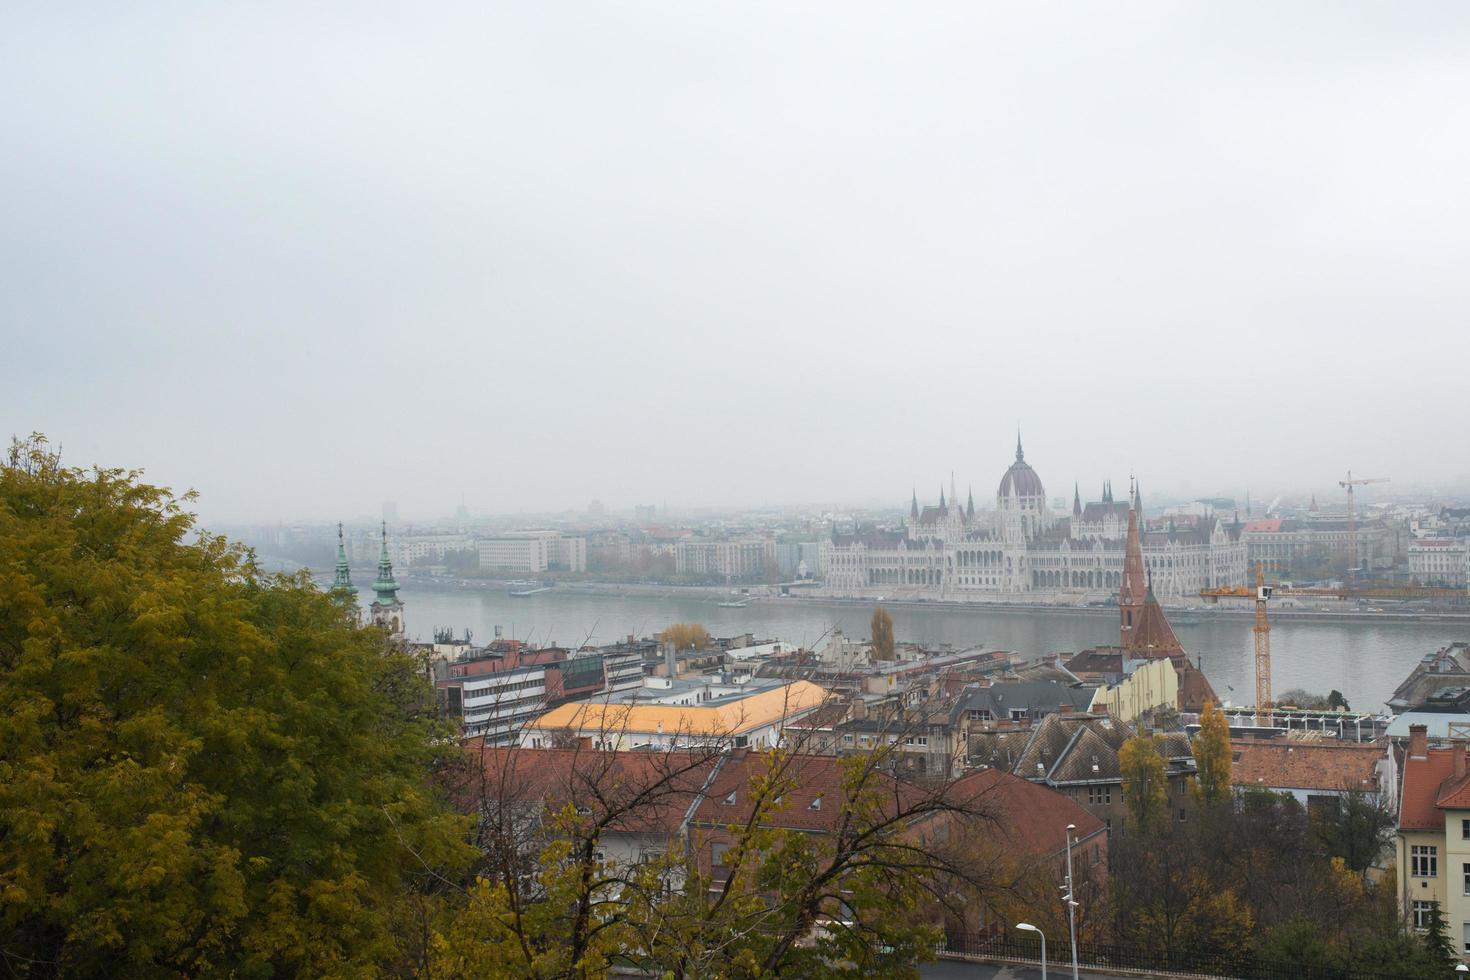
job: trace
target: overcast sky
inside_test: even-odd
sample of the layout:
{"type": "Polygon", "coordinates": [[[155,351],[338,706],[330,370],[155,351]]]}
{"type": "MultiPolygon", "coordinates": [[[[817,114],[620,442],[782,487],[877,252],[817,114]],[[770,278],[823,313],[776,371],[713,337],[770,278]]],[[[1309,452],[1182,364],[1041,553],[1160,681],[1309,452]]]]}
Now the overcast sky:
{"type": "Polygon", "coordinates": [[[478,513],[668,501],[670,505],[907,500],[912,485],[931,498],[951,471],[985,503],[1012,457],[1016,429],[1052,495],[1138,472],[1146,492],[1332,491],[1343,470],[1432,485],[1467,479],[1466,372],[1470,330],[1470,4],[1406,4],[538,3],[9,4],[0,19],[0,315],[4,360],[0,415],[6,433],[45,430],[73,462],[143,467],[154,481],[201,491],[200,513],[215,521],[357,517],[395,499],[406,519],[446,514],[461,500],[478,513]]]}

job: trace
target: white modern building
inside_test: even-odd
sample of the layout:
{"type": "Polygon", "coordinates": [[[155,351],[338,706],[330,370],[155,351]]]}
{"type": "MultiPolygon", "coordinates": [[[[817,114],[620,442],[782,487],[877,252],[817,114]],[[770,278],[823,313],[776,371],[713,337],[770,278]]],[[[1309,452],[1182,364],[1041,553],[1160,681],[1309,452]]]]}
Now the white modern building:
{"type": "Polygon", "coordinates": [[[526,574],[537,574],[551,570],[577,572],[585,572],[587,567],[586,538],[578,536],[564,536],[555,531],[526,531],[479,538],[476,545],[479,555],[479,566],[482,570],[526,574]]]}

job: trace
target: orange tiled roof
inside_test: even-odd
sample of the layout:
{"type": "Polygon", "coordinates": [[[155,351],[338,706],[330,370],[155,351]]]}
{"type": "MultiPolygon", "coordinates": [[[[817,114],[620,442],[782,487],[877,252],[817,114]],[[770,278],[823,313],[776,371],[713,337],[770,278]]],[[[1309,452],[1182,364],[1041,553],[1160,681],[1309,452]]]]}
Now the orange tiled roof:
{"type": "Polygon", "coordinates": [[[1374,790],[1378,788],[1377,765],[1386,756],[1382,745],[1320,743],[1281,739],[1266,742],[1240,738],[1231,742],[1234,758],[1230,779],[1236,786],[1256,786],[1279,789],[1318,790],[1336,792],[1348,789],[1374,790]]]}
{"type": "Polygon", "coordinates": [[[1443,828],[1443,816],[1438,810],[1441,788],[1453,776],[1453,749],[1430,749],[1424,759],[1409,757],[1405,761],[1402,779],[1399,824],[1402,830],[1439,830],[1443,828]]]}

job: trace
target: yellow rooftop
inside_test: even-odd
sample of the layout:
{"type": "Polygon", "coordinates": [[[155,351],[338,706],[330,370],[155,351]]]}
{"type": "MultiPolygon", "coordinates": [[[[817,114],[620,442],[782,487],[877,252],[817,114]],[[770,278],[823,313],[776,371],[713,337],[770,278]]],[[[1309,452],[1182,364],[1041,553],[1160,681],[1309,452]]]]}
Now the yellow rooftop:
{"type": "Polygon", "coordinates": [[[528,730],[549,731],[576,730],[579,734],[616,733],[624,735],[648,733],[684,734],[691,736],[736,736],[791,718],[821,705],[828,698],[825,689],[806,681],[797,681],[719,704],[667,705],[593,701],[567,703],[545,713],[526,726],[528,730]]]}

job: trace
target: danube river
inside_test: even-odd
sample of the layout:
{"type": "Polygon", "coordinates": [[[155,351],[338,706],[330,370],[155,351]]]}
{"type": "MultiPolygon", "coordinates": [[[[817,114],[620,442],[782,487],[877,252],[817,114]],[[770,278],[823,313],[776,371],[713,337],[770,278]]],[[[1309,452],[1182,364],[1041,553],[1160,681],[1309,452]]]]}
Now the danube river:
{"type": "MultiPolygon", "coordinates": [[[[836,627],[857,638],[867,637],[871,606],[806,599],[759,599],[742,608],[721,608],[713,596],[685,594],[592,594],[556,589],[526,598],[511,598],[505,589],[469,590],[430,588],[416,581],[402,588],[409,635],[427,641],[435,628],[471,629],[477,642],[489,642],[497,625],[507,637],[573,646],[586,641],[605,643],[630,634],[647,636],[674,622],[699,622],[719,637],[751,631],[757,637],[811,644],[836,627]]],[[[1324,694],[1338,688],[1356,709],[1378,710],[1418,659],[1454,640],[1470,640],[1470,623],[1353,621],[1315,622],[1284,618],[1272,625],[1273,680],[1277,692],[1299,687],[1324,694]]],[[[1004,650],[1031,657],[1117,642],[1116,610],[1028,610],[946,606],[902,605],[889,607],[898,640],[1004,650]]],[[[1198,657],[1207,676],[1225,701],[1247,705],[1254,700],[1252,620],[1249,616],[1224,617],[1191,623],[1181,613],[1175,628],[1187,650],[1198,657]]]]}

